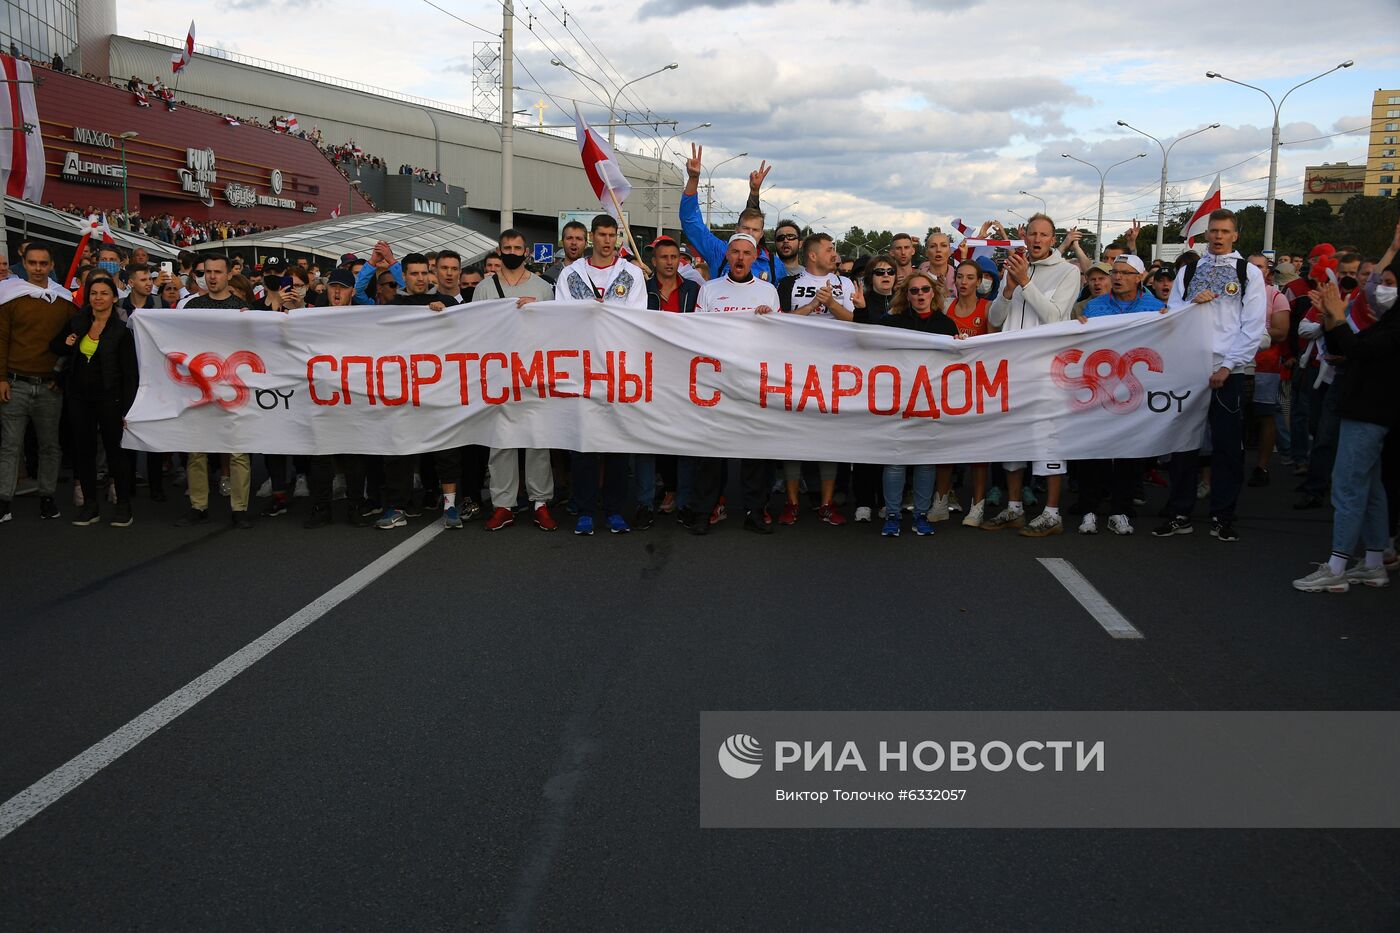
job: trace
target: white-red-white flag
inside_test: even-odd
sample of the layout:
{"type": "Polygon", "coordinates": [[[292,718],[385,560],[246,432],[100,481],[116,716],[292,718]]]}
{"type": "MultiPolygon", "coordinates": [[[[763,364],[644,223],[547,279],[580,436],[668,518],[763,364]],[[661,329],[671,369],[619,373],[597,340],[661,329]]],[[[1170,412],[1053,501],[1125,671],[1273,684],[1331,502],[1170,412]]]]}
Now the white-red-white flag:
{"type": "Polygon", "coordinates": [[[1223,205],[1220,189],[1220,175],[1217,174],[1201,204],[1195,211],[1183,232],[1188,248],[1194,246],[1195,237],[1204,235],[1209,225],[1209,216],[1213,211],[1221,209],[1223,205]]]}
{"type": "Polygon", "coordinates": [[[89,244],[94,237],[104,243],[115,244],[115,240],[103,214],[91,214],[82,225],[83,232],[75,251],[74,257],[68,273],[66,284],[73,292],[75,303],[82,304],[84,290],[78,276],[80,265],[89,244]]]}
{"type": "Polygon", "coordinates": [[[341,216],[342,205],[338,204],[337,207],[332,210],[329,215],[330,219],[335,219],[341,216]]]}
{"type": "Polygon", "coordinates": [[[32,67],[29,63],[7,55],[0,55],[5,83],[0,85],[0,132],[0,189],[6,195],[37,203],[41,201],[44,187],[46,167],[33,81],[32,67]]]}
{"type": "Polygon", "coordinates": [[[588,126],[575,105],[575,112],[577,140],[583,167],[588,180],[604,211],[621,222],[621,205],[631,191],[631,187],[607,142],[588,126]]]}
{"type": "Polygon", "coordinates": [[[952,226],[961,236],[966,237],[970,235],[970,230],[959,218],[952,221],[952,226]]]}
{"type": "Polygon", "coordinates": [[[194,53],[195,37],[195,24],[192,19],[183,49],[171,56],[172,72],[178,75],[191,61],[194,53]]]}
{"type": "Polygon", "coordinates": [[[232,127],[236,127],[241,125],[240,121],[233,116],[225,114],[223,118],[226,124],[232,127]]]}

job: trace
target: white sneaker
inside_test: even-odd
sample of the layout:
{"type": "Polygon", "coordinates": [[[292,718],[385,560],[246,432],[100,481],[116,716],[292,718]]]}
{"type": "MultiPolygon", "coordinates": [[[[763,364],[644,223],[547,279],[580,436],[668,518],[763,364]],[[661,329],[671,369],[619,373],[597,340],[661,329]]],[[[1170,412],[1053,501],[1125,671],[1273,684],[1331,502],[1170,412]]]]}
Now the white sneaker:
{"type": "Polygon", "coordinates": [[[333,477],[332,488],[332,499],[336,501],[347,499],[347,484],[344,474],[337,474],[333,477]]]}
{"type": "Polygon", "coordinates": [[[1108,522],[1108,528],[1113,534],[1123,536],[1129,536],[1134,534],[1134,528],[1129,518],[1125,514],[1121,514],[1110,515],[1108,522]]]}
{"type": "Polygon", "coordinates": [[[1063,523],[1060,517],[1052,517],[1048,512],[1043,512],[1019,531],[1020,535],[1027,537],[1043,537],[1062,534],[1063,530],[1063,523]]]}
{"type": "Polygon", "coordinates": [[[255,494],[257,498],[270,498],[272,495],[272,486],[270,478],[264,480],[255,494]]]}
{"type": "Polygon", "coordinates": [[[1344,572],[1348,583],[1361,585],[1376,588],[1389,586],[1390,582],[1388,574],[1383,565],[1373,568],[1366,568],[1363,561],[1344,572]]]}
{"type": "Polygon", "coordinates": [[[872,508],[865,506],[856,508],[854,522],[865,522],[867,523],[872,521],[872,508]]]}
{"type": "Polygon", "coordinates": [[[1199,481],[1197,488],[1197,500],[1205,500],[1209,498],[1211,490],[1210,484],[1204,481],[1199,481]]]}
{"type": "Polygon", "coordinates": [[[948,505],[949,511],[955,513],[964,511],[956,492],[950,492],[948,505]]]}
{"type": "Polygon", "coordinates": [[[1078,528],[1078,532],[1082,535],[1095,535],[1099,532],[1095,513],[1090,512],[1085,514],[1078,528]]]}
{"type": "Polygon", "coordinates": [[[984,522],[985,505],[985,501],[978,501],[971,506],[962,521],[963,525],[969,527],[978,527],[984,522]]]}
{"type": "Polygon", "coordinates": [[[1295,589],[1305,592],[1319,592],[1344,593],[1349,590],[1350,585],[1346,573],[1334,574],[1326,562],[1318,565],[1316,570],[1304,577],[1294,580],[1292,585],[1295,589]]]}
{"type": "Polygon", "coordinates": [[[936,495],[932,507],[927,514],[928,521],[933,522],[940,522],[949,520],[950,514],[949,495],[936,495]]]}
{"type": "Polygon", "coordinates": [[[293,498],[306,498],[310,496],[307,480],[305,474],[298,474],[295,479],[295,485],[293,493],[293,498]]]}

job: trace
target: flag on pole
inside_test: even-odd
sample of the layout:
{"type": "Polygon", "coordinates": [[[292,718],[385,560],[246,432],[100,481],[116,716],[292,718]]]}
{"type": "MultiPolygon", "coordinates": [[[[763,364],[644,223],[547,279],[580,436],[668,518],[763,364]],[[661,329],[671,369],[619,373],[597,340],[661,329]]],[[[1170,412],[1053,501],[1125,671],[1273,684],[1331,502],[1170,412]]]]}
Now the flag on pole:
{"type": "Polygon", "coordinates": [[[299,125],[295,115],[289,115],[286,120],[285,131],[290,134],[298,131],[299,125]]]}
{"type": "Polygon", "coordinates": [[[83,233],[76,248],[74,256],[65,284],[72,290],[75,304],[81,305],[83,301],[83,291],[82,284],[78,279],[78,272],[82,259],[93,237],[97,236],[102,243],[115,244],[115,240],[107,224],[104,216],[99,214],[91,214],[82,225],[83,233]]]}
{"type": "Polygon", "coordinates": [[[1183,232],[1188,248],[1193,247],[1196,237],[1204,235],[1209,225],[1209,217],[1212,212],[1223,207],[1220,189],[1220,175],[1217,174],[1200,206],[1196,209],[1183,232]]]}
{"type": "Polygon", "coordinates": [[[576,134],[583,168],[590,184],[603,210],[621,223],[621,205],[631,191],[631,185],[624,175],[609,145],[584,122],[575,104],[576,134]]]}
{"type": "Polygon", "coordinates": [[[7,55],[0,55],[5,83],[0,86],[0,133],[0,187],[5,195],[37,203],[41,201],[44,187],[46,167],[33,81],[32,67],[29,63],[7,55]]]}
{"type": "Polygon", "coordinates": [[[194,54],[195,34],[195,24],[192,19],[183,49],[171,56],[172,72],[178,75],[190,62],[194,54]]]}
{"type": "Polygon", "coordinates": [[[223,118],[226,124],[232,127],[236,127],[241,125],[239,120],[232,116],[225,114],[223,118]]]}
{"type": "Polygon", "coordinates": [[[332,210],[329,215],[330,219],[335,219],[342,215],[341,214],[342,205],[338,203],[337,207],[332,210]]]}
{"type": "Polygon", "coordinates": [[[970,235],[970,230],[959,218],[952,221],[952,226],[961,236],[966,237],[970,235]]]}

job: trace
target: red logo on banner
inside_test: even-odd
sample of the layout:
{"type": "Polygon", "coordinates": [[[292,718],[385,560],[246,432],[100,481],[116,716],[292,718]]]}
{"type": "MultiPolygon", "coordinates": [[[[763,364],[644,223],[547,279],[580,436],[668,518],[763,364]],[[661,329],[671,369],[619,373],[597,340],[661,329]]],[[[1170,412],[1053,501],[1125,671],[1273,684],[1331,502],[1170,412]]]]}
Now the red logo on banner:
{"type": "Polygon", "coordinates": [[[225,359],[212,352],[201,353],[186,361],[188,355],[178,352],[166,353],[166,370],[171,379],[178,384],[198,388],[202,396],[189,407],[197,407],[212,403],[226,410],[237,409],[246,404],[250,396],[250,391],[236,371],[243,366],[256,373],[266,373],[265,365],[258,355],[250,351],[240,350],[231,354],[225,359]],[[233,396],[226,398],[214,394],[221,384],[233,390],[233,396]]]}
{"type": "Polygon", "coordinates": [[[1147,392],[1132,370],[1136,364],[1143,363],[1150,372],[1163,373],[1163,363],[1159,354],[1153,349],[1138,347],[1121,354],[1109,349],[1096,350],[1085,356],[1081,349],[1064,350],[1053,359],[1050,376],[1058,386],[1071,391],[1071,410],[1078,412],[1099,406],[1110,412],[1126,414],[1139,408],[1147,392]],[[1082,361],[1078,376],[1068,374],[1068,367],[1082,361]]]}

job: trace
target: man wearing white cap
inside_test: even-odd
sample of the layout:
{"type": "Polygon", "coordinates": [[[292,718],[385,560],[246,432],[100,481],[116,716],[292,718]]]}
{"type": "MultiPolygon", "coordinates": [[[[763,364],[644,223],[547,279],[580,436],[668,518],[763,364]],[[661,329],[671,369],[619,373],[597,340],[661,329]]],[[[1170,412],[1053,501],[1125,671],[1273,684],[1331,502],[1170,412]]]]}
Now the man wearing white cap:
{"type": "MultiPolygon", "coordinates": [[[[766,314],[775,312],[781,306],[777,289],[771,284],[756,277],[751,270],[759,252],[756,237],[746,233],[737,233],[729,238],[725,256],[725,274],[702,285],[696,308],[697,312],[728,312],[766,314]]],[[[694,477],[695,505],[690,530],[694,535],[708,534],[711,513],[718,501],[723,487],[723,458],[697,458],[694,477]]],[[[743,491],[743,503],[746,513],[743,529],[761,534],[772,534],[765,510],[767,491],[766,461],[755,459],[740,460],[743,491]]]]}
{"type": "MultiPolygon", "coordinates": [[[[1081,501],[1086,511],[1078,530],[1082,534],[1097,534],[1098,526],[1095,511],[1106,497],[1109,501],[1108,529],[1116,535],[1131,535],[1134,531],[1131,520],[1134,516],[1133,501],[1134,486],[1141,469],[1141,463],[1136,457],[1079,461],[1081,501]]],[[[1121,314],[1165,311],[1165,304],[1141,286],[1146,269],[1140,258],[1132,254],[1122,254],[1115,257],[1112,267],[1109,292],[1087,302],[1079,319],[1083,322],[1089,318],[1121,314]]]]}

